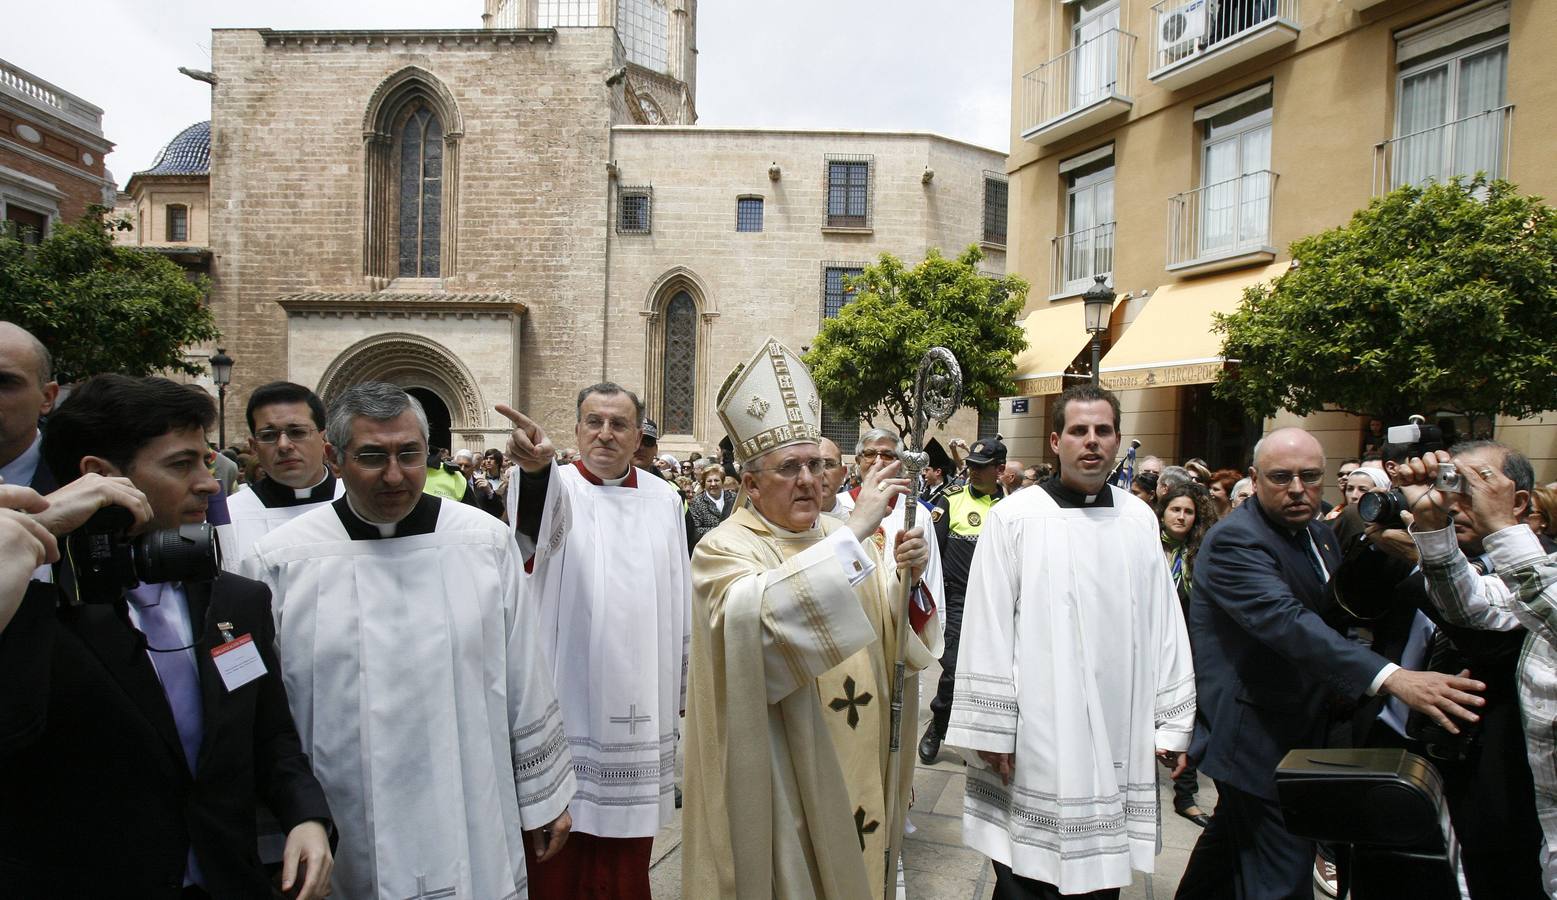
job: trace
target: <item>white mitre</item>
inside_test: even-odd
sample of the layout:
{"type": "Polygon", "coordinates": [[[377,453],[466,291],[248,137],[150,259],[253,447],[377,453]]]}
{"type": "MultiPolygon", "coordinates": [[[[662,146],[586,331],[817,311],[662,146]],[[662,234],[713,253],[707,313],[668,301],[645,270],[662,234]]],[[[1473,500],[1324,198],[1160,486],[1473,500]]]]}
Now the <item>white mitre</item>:
{"type": "Polygon", "coordinates": [[[736,368],[725,381],[716,399],[717,412],[732,442],[737,461],[743,463],[778,448],[801,442],[817,443],[820,439],[821,402],[809,372],[797,354],[770,335],[747,362],[736,368]]]}

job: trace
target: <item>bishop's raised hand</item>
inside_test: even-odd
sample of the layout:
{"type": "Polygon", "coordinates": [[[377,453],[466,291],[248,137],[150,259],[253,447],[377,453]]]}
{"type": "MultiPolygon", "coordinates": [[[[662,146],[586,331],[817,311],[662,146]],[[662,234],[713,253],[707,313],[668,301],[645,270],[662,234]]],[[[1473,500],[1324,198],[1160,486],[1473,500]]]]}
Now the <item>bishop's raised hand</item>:
{"type": "Polygon", "coordinates": [[[508,442],[507,452],[525,472],[533,474],[543,471],[552,464],[554,453],[553,445],[540,426],[524,414],[505,404],[497,404],[495,410],[516,425],[508,442]]]}
{"type": "Polygon", "coordinates": [[[876,467],[864,477],[854,509],[846,522],[857,538],[862,542],[873,535],[890,509],[894,498],[908,492],[908,479],[897,476],[902,466],[901,462],[895,460],[888,464],[876,467]]]}

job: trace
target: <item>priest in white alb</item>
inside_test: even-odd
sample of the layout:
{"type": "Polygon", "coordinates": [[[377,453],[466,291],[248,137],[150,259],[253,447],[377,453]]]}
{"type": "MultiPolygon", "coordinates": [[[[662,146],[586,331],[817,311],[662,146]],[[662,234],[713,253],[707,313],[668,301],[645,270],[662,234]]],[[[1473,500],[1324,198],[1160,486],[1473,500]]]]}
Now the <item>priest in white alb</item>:
{"type": "Polygon", "coordinates": [[[640,442],[644,411],[636,394],[606,381],[583,389],[577,397],[575,434],[581,457],[575,464],[557,466],[549,440],[533,422],[506,405],[497,408],[517,425],[508,448],[522,470],[507,492],[507,511],[530,573],[527,578],[542,645],[554,678],[580,789],[572,804],[573,835],[559,858],[532,874],[532,896],[539,900],[601,896],[621,900],[650,900],[649,868],[654,834],[674,816],[676,742],[685,693],[690,590],[683,498],[672,484],[631,464],[640,442]]]}
{"type": "Polygon", "coordinates": [[[259,537],[319,505],[339,498],[344,490],[326,464],[325,409],[320,398],[305,386],[279,380],[259,387],[250,396],[245,414],[250,431],[249,446],[265,475],[226,500],[230,522],[216,527],[224,568],[236,573],[259,537]]]}
{"type": "Polygon", "coordinates": [[[1116,897],[1135,871],[1152,872],[1160,832],[1154,757],[1176,773],[1183,768],[1195,714],[1194,671],[1181,610],[1163,557],[1156,516],[1143,501],[1106,483],[1120,442],[1118,401],[1110,391],[1081,384],[1062,393],[1053,405],[1050,446],[1061,462],[1059,477],[1008,497],[989,511],[971,566],[947,744],[971,750],[964,802],[964,840],[994,861],[997,896],[1005,898],[1116,897]]]}
{"type": "Polygon", "coordinates": [[[522,900],[528,896],[525,843],[544,861],[566,843],[575,779],[549,669],[537,642],[538,622],[522,583],[518,549],[508,528],[485,512],[425,493],[428,424],[420,406],[400,388],[375,381],[350,388],[333,403],[326,428],[346,496],[298,517],[257,541],[243,571],[271,587],[282,673],[300,736],[336,817],[339,839],[333,885],[342,900],[449,897],[522,900]]]}
{"type": "MultiPolygon", "coordinates": [[[[819,514],[827,463],[818,444],[820,403],[808,372],[794,353],[770,337],[721,389],[716,407],[742,465],[742,491],[748,503],[700,541],[693,554],[693,628],[688,697],[682,888],[684,897],[855,899],[882,897],[889,847],[899,845],[913,774],[911,746],[904,746],[897,781],[889,784],[890,697],[901,604],[899,572],[912,588],[905,659],[908,671],[920,671],[940,653],[941,627],[935,603],[918,579],[930,555],[922,526],[909,531],[884,548],[896,565],[886,565],[874,539],[892,501],[909,490],[895,463],[872,471],[846,523],[819,514]]],[[[914,734],[915,701],[905,697],[903,734],[914,734]]]]}

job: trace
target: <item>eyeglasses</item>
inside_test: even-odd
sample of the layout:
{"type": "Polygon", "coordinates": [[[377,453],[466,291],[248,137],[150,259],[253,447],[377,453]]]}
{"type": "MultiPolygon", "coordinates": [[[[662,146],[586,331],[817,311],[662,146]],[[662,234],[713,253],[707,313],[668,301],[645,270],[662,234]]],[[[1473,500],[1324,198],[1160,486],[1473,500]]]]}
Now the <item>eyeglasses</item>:
{"type": "Polygon", "coordinates": [[[257,443],[269,445],[277,443],[283,434],[289,441],[295,444],[306,440],[318,432],[315,428],[307,426],[289,426],[283,429],[264,429],[252,435],[257,443]]]}
{"type": "Polygon", "coordinates": [[[635,424],[625,419],[615,418],[607,418],[597,415],[591,415],[584,418],[582,422],[586,429],[596,432],[608,429],[615,434],[624,434],[632,430],[635,424]]]}
{"type": "Polygon", "coordinates": [[[857,454],[858,458],[863,459],[873,459],[878,458],[889,460],[894,460],[898,458],[898,453],[894,450],[884,450],[866,449],[857,454]]]}
{"type": "Polygon", "coordinates": [[[1321,469],[1308,469],[1295,473],[1290,471],[1282,470],[1260,473],[1271,483],[1278,486],[1288,486],[1295,477],[1300,478],[1303,484],[1309,486],[1316,486],[1322,483],[1325,472],[1321,469]]]}
{"type": "Polygon", "coordinates": [[[830,471],[842,468],[842,462],[830,459],[824,459],[823,462],[824,468],[828,471],[830,471]]]}
{"type": "Polygon", "coordinates": [[[364,451],[353,453],[351,458],[362,468],[368,470],[379,470],[387,467],[389,459],[393,455],[401,469],[416,469],[425,467],[427,463],[427,451],[419,449],[403,450],[393,454],[382,451],[364,451]]]}
{"type": "Polygon", "coordinates": [[[813,458],[804,462],[797,460],[792,460],[780,466],[756,469],[750,471],[764,471],[772,473],[785,480],[793,480],[799,477],[802,469],[814,477],[819,477],[828,467],[828,461],[821,458],[813,458]]]}

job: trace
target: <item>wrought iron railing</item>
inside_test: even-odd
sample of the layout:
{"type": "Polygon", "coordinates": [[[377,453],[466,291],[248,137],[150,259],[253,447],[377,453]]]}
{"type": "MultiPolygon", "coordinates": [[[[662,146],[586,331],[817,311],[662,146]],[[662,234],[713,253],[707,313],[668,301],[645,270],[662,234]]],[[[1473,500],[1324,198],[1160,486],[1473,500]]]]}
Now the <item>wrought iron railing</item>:
{"type": "Polygon", "coordinates": [[[1207,185],[1169,198],[1168,224],[1167,266],[1172,267],[1212,261],[1270,247],[1273,203],[1277,174],[1266,169],[1207,185]]]}
{"type": "Polygon", "coordinates": [[[1509,171],[1508,163],[1511,146],[1513,105],[1506,105],[1429,128],[1422,129],[1381,142],[1374,147],[1373,193],[1377,195],[1407,184],[1419,184],[1434,180],[1445,181],[1456,175],[1467,176],[1484,173],[1490,178],[1506,178],[1509,171]]]}
{"type": "Polygon", "coordinates": [[[1155,71],[1215,49],[1252,31],[1277,21],[1299,25],[1299,0],[1161,0],[1152,7],[1152,49],[1149,70],[1155,71]]]}
{"type": "Polygon", "coordinates": [[[1112,275],[1114,255],[1115,222],[1108,223],[1059,235],[1052,240],[1051,281],[1051,296],[1081,293],[1093,284],[1094,275],[1112,275]]]}
{"type": "Polygon", "coordinates": [[[1046,124],[1110,98],[1129,99],[1131,73],[1134,57],[1135,35],[1114,28],[1100,34],[1047,61],[1023,76],[1022,91],[1022,127],[1025,134],[1046,124]]]}

